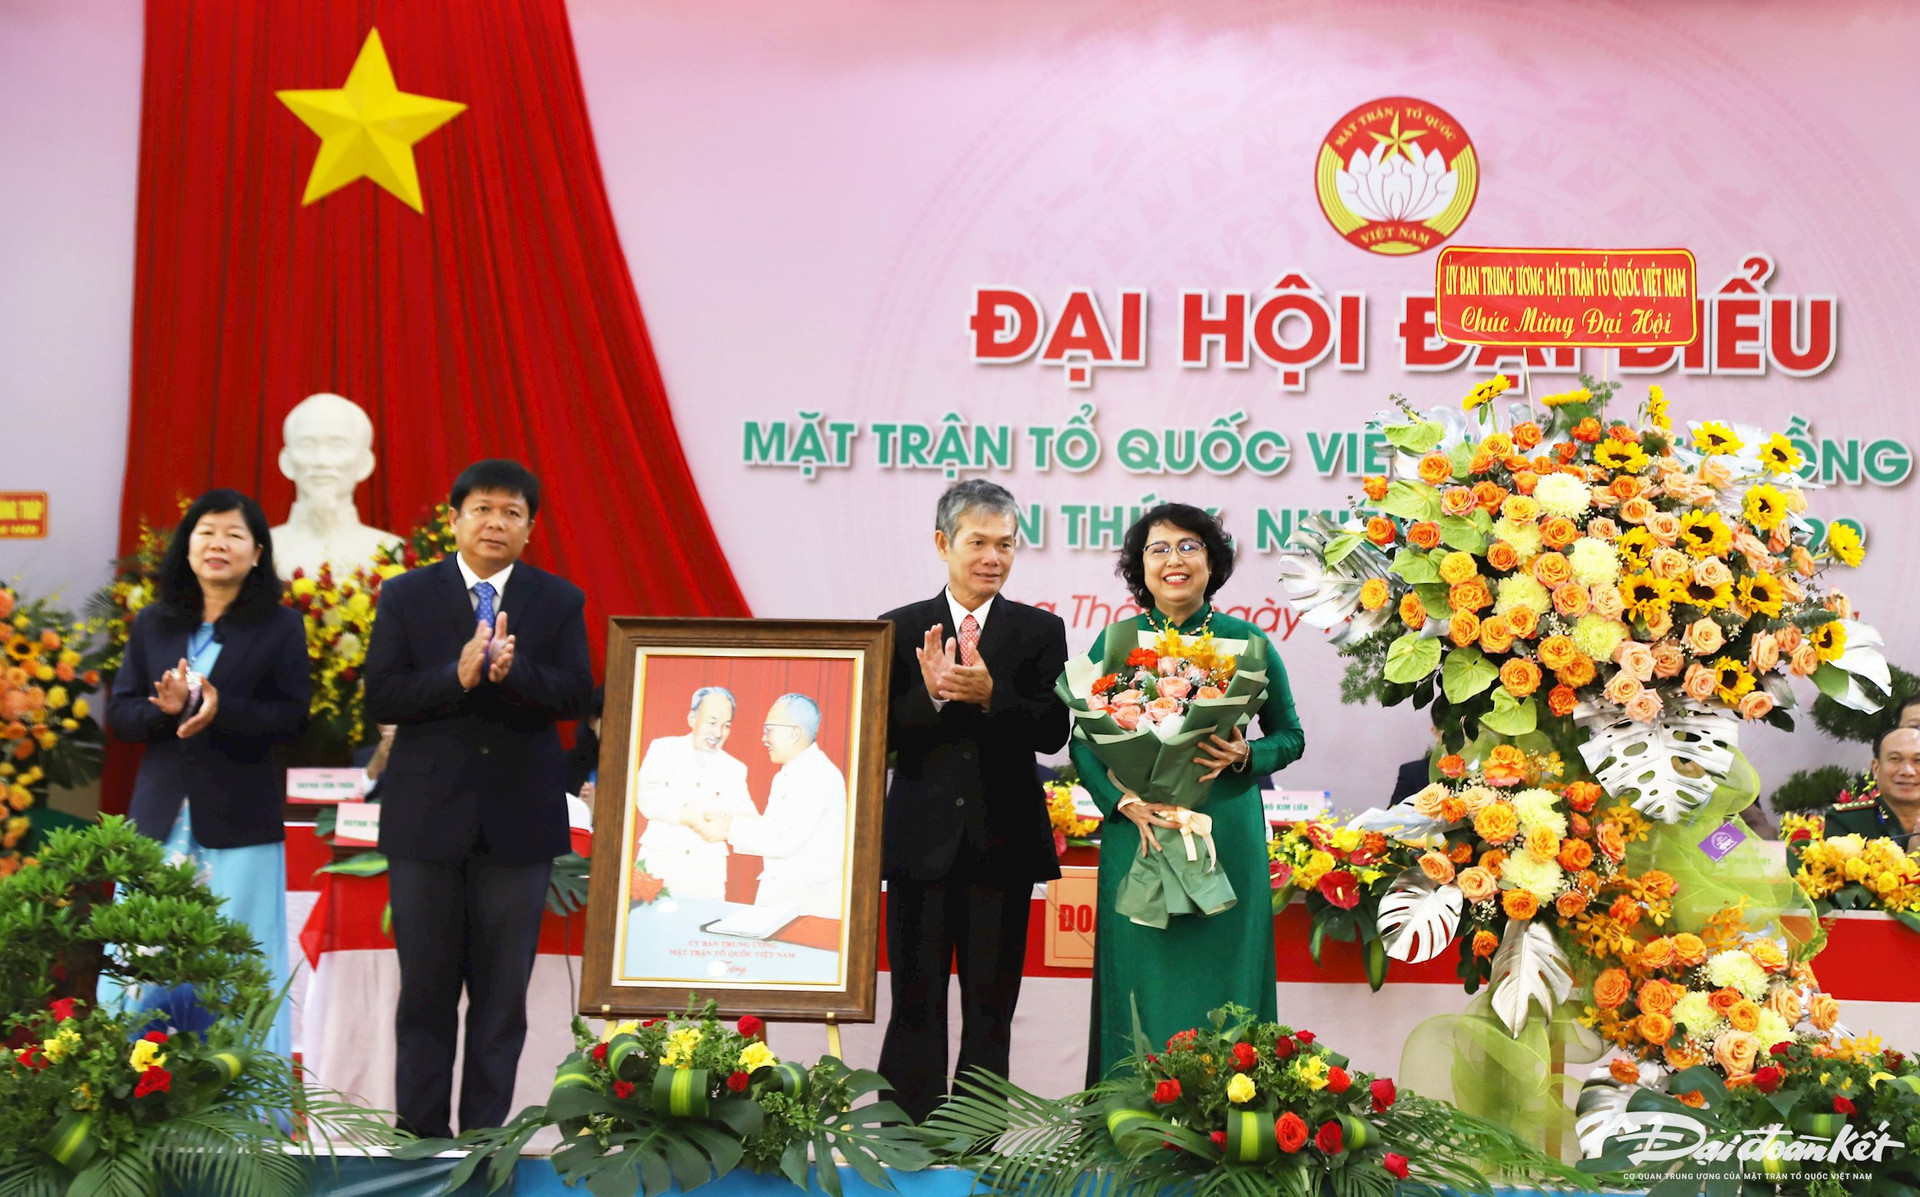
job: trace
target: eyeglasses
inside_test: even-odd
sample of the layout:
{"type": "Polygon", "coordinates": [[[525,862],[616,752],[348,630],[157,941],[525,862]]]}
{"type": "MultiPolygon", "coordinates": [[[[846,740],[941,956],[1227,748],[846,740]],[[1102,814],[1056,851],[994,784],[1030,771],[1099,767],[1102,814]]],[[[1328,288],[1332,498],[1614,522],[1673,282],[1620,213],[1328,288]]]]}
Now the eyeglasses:
{"type": "Polygon", "coordinates": [[[763,725],[763,734],[769,734],[778,729],[799,730],[799,725],[784,723],[767,723],[763,725]]]}
{"type": "Polygon", "coordinates": [[[1147,558],[1161,560],[1176,553],[1183,559],[1204,555],[1206,547],[1203,541],[1193,538],[1186,538],[1173,545],[1157,541],[1145,547],[1144,554],[1147,558]]]}

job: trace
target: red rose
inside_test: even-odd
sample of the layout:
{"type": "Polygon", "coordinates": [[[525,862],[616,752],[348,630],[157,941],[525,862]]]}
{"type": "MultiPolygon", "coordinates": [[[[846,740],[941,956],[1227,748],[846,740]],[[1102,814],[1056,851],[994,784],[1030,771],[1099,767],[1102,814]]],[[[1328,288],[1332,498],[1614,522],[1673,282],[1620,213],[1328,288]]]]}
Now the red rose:
{"type": "Polygon", "coordinates": [[[1392,1152],[1388,1152],[1383,1157],[1382,1166],[1392,1175],[1398,1179],[1403,1179],[1407,1178],[1409,1160],[1407,1156],[1392,1152]]]}
{"type": "Polygon", "coordinates": [[[1277,1058],[1283,1060],[1293,1057],[1297,1051],[1297,1046],[1293,1038],[1283,1035],[1275,1044],[1274,1051],[1277,1058]]]}
{"type": "Polygon", "coordinates": [[[751,1015],[745,1015],[738,1020],[737,1029],[741,1035],[751,1038],[761,1037],[764,1031],[764,1022],[758,1017],[751,1015]]]}
{"type": "Polygon", "coordinates": [[[1790,1053],[1794,1045],[1792,1041],[1782,1041],[1773,1045],[1769,1053],[1774,1056],[1784,1056],[1790,1053]]]}
{"type": "Polygon", "coordinates": [[[615,1080],[613,1087],[615,1098],[623,1100],[629,1098],[634,1091],[634,1083],[622,1080],[615,1080]]]}
{"type": "Polygon", "coordinates": [[[1345,1093],[1351,1086],[1351,1077],[1343,1068],[1332,1065],[1329,1069],[1327,1089],[1335,1095],[1345,1093]]]}
{"type": "Polygon", "coordinates": [[[590,1055],[594,1062],[604,1066],[608,1048],[608,1044],[603,1042],[598,1044],[591,1050],[590,1055]]]}
{"type": "Polygon", "coordinates": [[[169,1038],[165,1033],[157,1030],[146,1032],[142,1037],[143,1040],[159,1045],[163,1045],[168,1042],[169,1038]]]}
{"type": "Polygon", "coordinates": [[[1353,874],[1344,870],[1334,870],[1322,877],[1317,888],[1323,897],[1332,905],[1343,910],[1355,908],[1361,898],[1357,882],[1353,874]]]}
{"type": "Polygon", "coordinates": [[[1757,1090],[1766,1094],[1772,1094],[1780,1088],[1784,1075],[1783,1070],[1776,1066],[1768,1065],[1755,1071],[1753,1075],[1753,1082],[1757,1090]]]}
{"type": "Polygon", "coordinates": [[[1372,1080],[1370,1087],[1373,1112],[1378,1113],[1383,1112],[1394,1104],[1397,1097],[1395,1085],[1390,1078],[1372,1080]]]}
{"type": "Polygon", "coordinates": [[[1238,1043],[1233,1046],[1232,1051],[1235,1069],[1243,1072],[1248,1071],[1255,1067],[1258,1061],[1257,1049],[1246,1043],[1238,1043]]]}
{"type": "Polygon", "coordinates": [[[1833,1100],[1833,1109],[1835,1113],[1850,1117],[1857,1112],[1855,1105],[1846,1097],[1836,1095],[1833,1100]]]}
{"type": "Polygon", "coordinates": [[[1339,1154],[1344,1150],[1343,1133],[1338,1121],[1331,1120],[1322,1124],[1314,1138],[1315,1145],[1322,1153],[1330,1156],[1339,1154]]]}
{"type": "Polygon", "coordinates": [[[1175,1034],[1169,1038],[1166,1050],[1170,1052],[1179,1049],[1192,1047],[1197,1037],[1197,1030],[1189,1029],[1175,1034]]]}
{"type": "Polygon", "coordinates": [[[650,1018],[645,1020],[641,1024],[642,1028],[650,1028],[658,1024],[660,1020],[657,1018],[650,1018]]]}
{"type": "Polygon", "coordinates": [[[1316,1041],[1316,1036],[1312,1031],[1295,1031],[1293,1037],[1299,1041],[1302,1045],[1311,1045],[1316,1041]]]}
{"type": "Polygon", "coordinates": [[[76,1018],[75,1007],[75,998],[60,998],[49,1002],[49,1008],[60,1023],[76,1018]]]}
{"type": "Polygon", "coordinates": [[[153,1065],[142,1071],[136,1084],[133,1095],[138,1098],[157,1092],[166,1092],[170,1089],[171,1075],[166,1069],[153,1065]]]}
{"type": "Polygon", "coordinates": [[[1289,1154],[1299,1151],[1308,1140],[1308,1129],[1306,1123],[1294,1112],[1287,1110],[1276,1123],[1276,1141],[1282,1151],[1289,1154]]]}
{"type": "Polygon", "coordinates": [[[727,1086],[730,1091],[737,1093],[743,1092],[748,1088],[750,1080],[749,1074],[743,1071],[735,1071],[728,1077],[727,1086]]]}
{"type": "Polygon", "coordinates": [[[32,1070],[40,1070],[49,1066],[50,1062],[41,1053],[39,1044],[33,1044],[19,1051],[16,1057],[19,1063],[32,1070]]]}
{"type": "Polygon", "coordinates": [[[1883,1054],[1885,1066],[1889,1071],[1896,1071],[1901,1067],[1905,1060],[1904,1054],[1894,1049],[1887,1049],[1883,1054]]]}
{"type": "Polygon", "coordinates": [[[1153,1099],[1156,1103],[1164,1105],[1170,1104],[1179,1099],[1181,1095],[1181,1087],[1179,1081],[1175,1079],[1168,1079],[1158,1083],[1153,1094],[1153,1099]]]}
{"type": "Polygon", "coordinates": [[[1215,1148],[1224,1151],[1226,1147],[1227,1137],[1225,1131],[1212,1131],[1209,1137],[1215,1148]]]}

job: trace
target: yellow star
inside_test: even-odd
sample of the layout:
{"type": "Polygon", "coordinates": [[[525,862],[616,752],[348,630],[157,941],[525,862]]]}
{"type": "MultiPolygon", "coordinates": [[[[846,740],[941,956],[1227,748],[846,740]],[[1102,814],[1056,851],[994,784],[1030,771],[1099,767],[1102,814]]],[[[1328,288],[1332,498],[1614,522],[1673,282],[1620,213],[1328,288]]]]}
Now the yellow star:
{"type": "Polygon", "coordinates": [[[409,94],[399,91],[377,30],[370,31],[343,87],[335,90],[281,90],[274,94],[322,140],[302,201],[304,207],[364,176],[419,212],[425,211],[411,147],[466,108],[462,103],[409,94]]]}
{"type": "Polygon", "coordinates": [[[1397,152],[1412,162],[1408,148],[1415,138],[1425,135],[1427,130],[1410,129],[1404,133],[1400,130],[1400,116],[1396,113],[1393,119],[1390,134],[1370,133],[1373,138],[1387,147],[1382,157],[1383,162],[1389,159],[1397,152]]]}

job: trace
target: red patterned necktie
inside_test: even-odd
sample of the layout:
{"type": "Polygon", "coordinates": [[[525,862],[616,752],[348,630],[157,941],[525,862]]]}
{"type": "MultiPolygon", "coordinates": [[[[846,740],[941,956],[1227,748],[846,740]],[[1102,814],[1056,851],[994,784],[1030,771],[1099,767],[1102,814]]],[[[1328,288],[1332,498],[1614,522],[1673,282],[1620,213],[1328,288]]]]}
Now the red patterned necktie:
{"type": "Polygon", "coordinates": [[[978,621],[972,614],[967,614],[961,623],[958,636],[961,664],[970,666],[978,663],[977,647],[980,633],[978,621]]]}

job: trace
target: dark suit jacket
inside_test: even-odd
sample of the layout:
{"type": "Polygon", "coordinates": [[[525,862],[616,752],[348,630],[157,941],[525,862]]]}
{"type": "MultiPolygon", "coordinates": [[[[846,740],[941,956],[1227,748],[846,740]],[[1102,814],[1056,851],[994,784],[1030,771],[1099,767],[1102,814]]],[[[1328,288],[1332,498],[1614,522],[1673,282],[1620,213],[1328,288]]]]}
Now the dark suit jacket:
{"type": "Polygon", "coordinates": [[[291,608],[277,607],[262,622],[219,621],[215,628],[223,647],[207,679],[218,693],[218,707],[211,726],[187,741],[177,738],[180,717],[166,715],[148,701],[161,674],[185,657],[192,628],[169,629],[157,605],[138,613],[130,633],[123,665],[116,674],[108,708],[108,722],[116,739],[147,744],[130,805],[130,816],[142,833],[162,840],[169,834],[183,799],[191,799],[193,838],[207,848],[232,848],[284,841],[285,759],[277,747],[297,740],[307,726],[311,689],[303,617],[291,608]]]}
{"type": "Polygon", "coordinates": [[[458,678],[458,656],[477,626],[472,602],[456,560],[451,557],[384,582],[364,669],[368,723],[399,724],[382,782],[381,852],[405,860],[442,861],[462,859],[483,840],[491,855],[512,863],[549,859],[570,851],[565,803],[565,757],[555,723],[579,716],[593,689],[580,588],[523,562],[517,563],[499,601],[517,648],[507,680],[463,690],[458,678]]]}
{"type": "Polygon", "coordinates": [[[1070,731],[1068,711],[1052,690],[1067,661],[1064,623],[1057,615],[1001,597],[994,602],[977,646],[994,682],[990,709],[955,701],[937,710],[927,692],[915,654],[928,628],[939,623],[949,638],[958,636],[944,591],[931,600],[896,609],[879,617],[895,623],[887,745],[897,755],[885,809],[882,874],[889,880],[936,881],[947,877],[964,840],[985,846],[987,874],[967,880],[1022,886],[1060,876],[1043,794],[1036,774],[1035,754],[1060,750],[1070,731]]]}
{"type": "Polygon", "coordinates": [[[1399,768],[1394,788],[1388,801],[1389,806],[1396,804],[1425,788],[1429,783],[1430,771],[1428,758],[1423,757],[1416,760],[1403,763],[1399,768]]]}

